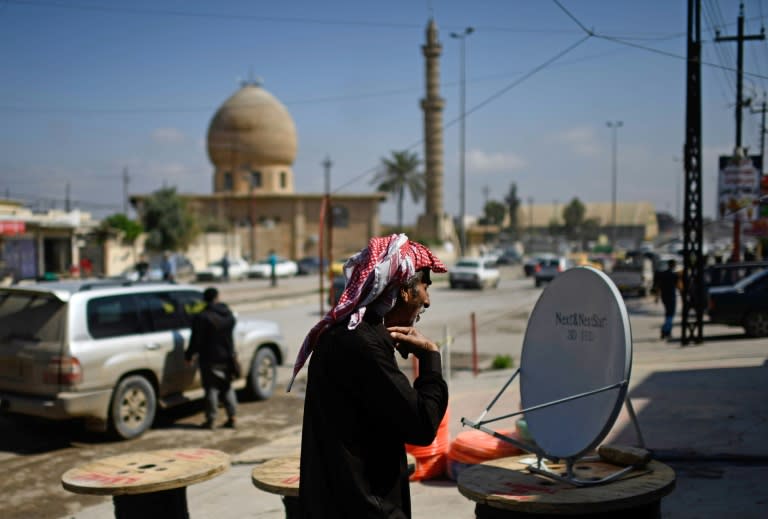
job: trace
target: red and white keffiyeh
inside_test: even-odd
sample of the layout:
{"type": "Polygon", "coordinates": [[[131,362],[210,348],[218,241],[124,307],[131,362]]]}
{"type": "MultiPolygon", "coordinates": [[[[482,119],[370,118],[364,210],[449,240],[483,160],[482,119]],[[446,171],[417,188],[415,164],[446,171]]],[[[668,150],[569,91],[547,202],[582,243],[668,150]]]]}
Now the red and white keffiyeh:
{"type": "Polygon", "coordinates": [[[351,315],[347,328],[355,329],[362,320],[368,306],[375,301],[388,311],[393,307],[396,300],[399,287],[417,272],[425,268],[437,273],[447,272],[446,266],[424,245],[409,240],[405,234],[393,234],[387,237],[375,237],[370,239],[367,247],[349,259],[344,266],[346,286],[337,304],[309,331],[297,355],[293,370],[293,374],[287,389],[289,392],[296,376],[310,356],[322,333],[332,325],[345,319],[351,315]]]}

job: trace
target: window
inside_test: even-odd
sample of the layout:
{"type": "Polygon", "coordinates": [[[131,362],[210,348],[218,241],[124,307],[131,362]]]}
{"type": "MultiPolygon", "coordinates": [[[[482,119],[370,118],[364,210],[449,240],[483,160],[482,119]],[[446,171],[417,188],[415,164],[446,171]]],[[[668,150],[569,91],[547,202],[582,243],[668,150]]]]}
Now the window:
{"type": "Polygon", "coordinates": [[[107,338],[142,333],[140,325],[134,296],[129,295],[98,298],[93,299],[87,303],[87,316],[89,331],[94,338],[107,338]]]}
{"type": "Polygon", "coordinates": [[[182,317],[187,327],[191,326],[192,320],[195,315],[204,309],[206,305],[202,298],[202,293],[194,291],[178,291],[170,294],[171,297],[182,312],[182,317]]]}
{"type": "Polygon", "coordinates": [[[331,210],[332,216],[332,221],[333,227],[343,228],[347,228],[349,225],[349,211],[346,207],[340,206],[332,206],[331,210]]]}
{"type": "Polygon", "coordinates": [[[178,302],[173,299],[169,293],[151,293],[138,295],[138,298],[141,302],[142,311],[147,318],[153,331],[160,331],[180,329],[186,327],[186,321],[179,307],[178,302]]]}
{"type": "Polygon", "coordinates": [[[262,187],[262,175],[260,171],[252,171],[251,174],[251,187],[254,188],[258,188],[262,187]]]}
{"type": "Polygon", "coordinates": [[[281,172],[280,175],[280,188],[285,189],[287,186],[287,175],[285,172],[281,172]]]}
{"type": "Polygon", "coordinates": [[[64,319],[66,312],[66,305],[54,297],[39,295],[13,294],[6,294],[0,297],[0,341],[7,341],[11,338],[38,341],[60,341],[63,335],[64,319]]]}
{"type": "Polygon", "coordinates": [[[224,190],[232,191],[233,187],[233,181],[232,174],[229,172],[225,172],[224,175],[224,190]]]}

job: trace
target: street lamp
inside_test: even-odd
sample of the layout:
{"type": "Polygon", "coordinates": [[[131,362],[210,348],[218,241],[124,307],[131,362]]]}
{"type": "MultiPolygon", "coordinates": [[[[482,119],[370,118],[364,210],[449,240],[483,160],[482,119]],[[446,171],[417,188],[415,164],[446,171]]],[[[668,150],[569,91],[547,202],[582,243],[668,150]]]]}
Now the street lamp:
{"type": "Polygon", "coordinates": [[[616,229],[617,225],[616,210],[617,186],[617,130],[623,126],[623,121],[608,121],[606,123],[607,127],[612,129],[612,211],[611,248],[615,253],[616,245],[616,229]]]}
{"type": "Polygon", "coordinates": [[[459,223],[460,229],[460,251],[463,256],[466,252],[466,229],[465,220],[466,216],[465,197],[465,135],[466,131],[465,120],[465,108],[466,100],[465,96],[466,84],[465,69],[466,71],[465,56],[465,47],[466,37],[474,32],[473,27],[466,27],[463,32],[459,33],[454,32],[450,33],[450,37],[460,40],[461,44],[460,49],[460,170],[459,174],[460,180],[460,219],[459,223]]]}

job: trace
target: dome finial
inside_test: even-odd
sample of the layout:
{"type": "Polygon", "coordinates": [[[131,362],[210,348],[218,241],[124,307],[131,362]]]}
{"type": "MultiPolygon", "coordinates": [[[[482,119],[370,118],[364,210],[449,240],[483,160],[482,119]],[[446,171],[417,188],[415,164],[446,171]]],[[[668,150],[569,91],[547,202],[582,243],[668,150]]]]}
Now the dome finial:
{"type": "Polygon", "coordinates": [[[242,87],[248,86],[252,86],[261,87],[264,83],[263,78],[259,77],[254,77],[253,67],[250,67],[249,70],[248,79],[240,81],[242,87]]]}

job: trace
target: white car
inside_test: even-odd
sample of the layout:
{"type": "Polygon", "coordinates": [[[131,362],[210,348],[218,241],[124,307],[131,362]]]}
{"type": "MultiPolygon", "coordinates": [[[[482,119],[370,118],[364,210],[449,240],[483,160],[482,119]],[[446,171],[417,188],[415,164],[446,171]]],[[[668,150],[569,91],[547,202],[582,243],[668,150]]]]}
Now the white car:
{"type": "MultiPolygon", "coordinates": [[[[295,276],[298,272],[298,266],[296,262],[292,260],[284,258],[278,258],[275,268],[277,277],[288,277],[295,276]]],[[[267,278],[271,277],[271,265],[268,259],[266,259],[250,265],[248,271],[248,277],[253,278],[267,278]]]]}
{"type": "MultiPolygon", "coordinates": [[[[222,263],[223,259],[208,264],[206,268],[197,271],[195,276],[197,281],[219,281],[224,279],[224,271],[222,263]]],[[[229,258],[228,275],[229,279],[244,279],[248,276],[249,266],[247,261],[241,258],[229,258]]]]}
{"type": "MultiPolygon", "coordinates": [[[[194,267],[188,258],[182,255],[174,254],[171,261],[174,263],[175,277],[176,281],[188,281],[193,279],[195,275],[194,267]]],[[[162,263],[162,257],[154,257],[149,262],[149,267],[145,281],[159,281],[163,280],[162,263]]],[[[135,266],[123,271],[122,275],[126,280],[135,282],[139,280],[139,276],[135,266]]]]}
{"type": "Polygon", "coordinates": [[[488,287],[496,288],[500,280],[500,273],[493,258],[485,257],[465,257],[459,259],[455,265],[449,271],[449,284],[451,289],[462,287],[473,287],[481,289],[488,287]]]}

